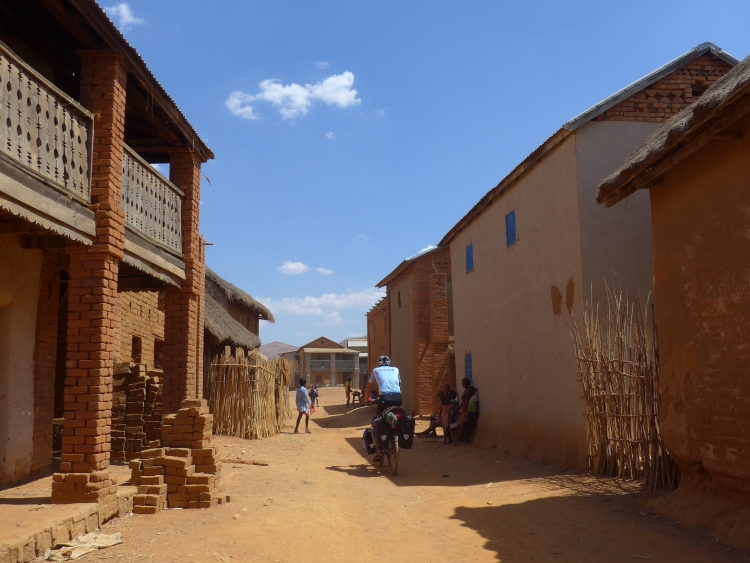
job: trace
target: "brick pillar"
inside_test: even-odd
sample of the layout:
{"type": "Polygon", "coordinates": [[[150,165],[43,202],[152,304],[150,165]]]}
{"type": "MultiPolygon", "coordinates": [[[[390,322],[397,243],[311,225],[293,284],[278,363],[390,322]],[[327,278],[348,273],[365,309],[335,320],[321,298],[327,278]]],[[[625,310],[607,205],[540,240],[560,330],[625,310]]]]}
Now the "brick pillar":
{"type": "Polygon", "coordinates": [[[36,338],[34,354],[34,411],[32,473],[49,468],[51,464],[56,364],[60,276],[56,252],[45,251],[43,252],[36,326],[36,338]]]}
{"type": "Polygon", "coordinates": [[[113,361],[118,349],[115,333],[118,270],[124,247],[124,212],[120,207],[127,71],[120,60],[111,53],[98,51],[82,51],[81,56],[81,101],[95,116],[92,181],[92,208],[95,214],[96,240],[92,246],[68,246],[70,280],[69,287],[66,373],[62,457],[60,471],[53,476],[52,503],[95,502],[100,503],[100,517],[107,518],[116,513],[116,486],[109,478],[113,361]]]}
{"type": "MultiPolygon", "coordinates": [[[[444,364],[449,353],[448,348],[450,341],[448,326],[448,274],[430,274],[430,345],[432,349],[432,367],[429,387],[420,396],[420,406],[423,413],[429,413],[436,405],[435,395],[444,384],[448,383],[453,387],[456,383],[451,377],[451,370],[444,370],[444,364]]],[[[458,389],[459,397],[462,389],[458,389]]]]}
{"type": "Polygon", "coordinates": [[[200,187],[200,160],[196,153],[184,149],[170,153],[170,180],[185,193],[182,205],[182,232],[183,260],[186,265],[186,279],[181,288],[169,288],[165,290],[164,383],[163,390],[163,414],[171,414],[177,412],[183,399],[202,397],[203,320],[205,273],[203,240],[199,233],[200,187]]]}

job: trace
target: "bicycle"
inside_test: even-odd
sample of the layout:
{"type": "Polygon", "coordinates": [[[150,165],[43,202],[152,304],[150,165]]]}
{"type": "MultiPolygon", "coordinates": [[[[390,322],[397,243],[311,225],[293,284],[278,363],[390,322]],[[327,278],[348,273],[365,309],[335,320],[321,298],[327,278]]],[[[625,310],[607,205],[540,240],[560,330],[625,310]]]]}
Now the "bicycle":
{"type": "Polygon", "coordinates": [[[391,475],[396,475],[398,468],[399,454],[400,450],[398,440],[398,436],[396,432],[390,430],[386,447],[383,451],[383,456],[380,461],[380,466],[383,467],[387,458],[389,468],[391,475]]]}

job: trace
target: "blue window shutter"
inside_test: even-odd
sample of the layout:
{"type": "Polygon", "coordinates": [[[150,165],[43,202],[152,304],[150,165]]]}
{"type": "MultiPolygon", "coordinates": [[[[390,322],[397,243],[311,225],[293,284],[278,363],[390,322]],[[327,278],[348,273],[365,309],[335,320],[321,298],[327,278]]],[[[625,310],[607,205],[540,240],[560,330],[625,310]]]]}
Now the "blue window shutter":
{"type": "Polygon", "coordinates": [[[511,211],[506,217],[506,231],[507,247],[514,245],[516,241],[516,229],[515,212],[511,211]]]}
{"type": "Polygon", "coordinates": [[[468,273],[474,271],[473,258],[473,250],[472,243],[469,243],[466,248],[466,272],[468,273]]]}
{"type": "Polygon", "coordinates": [[[465,353],[465,378],[469,379],[473,384],[472,361],[472,353],[465,353]]]}

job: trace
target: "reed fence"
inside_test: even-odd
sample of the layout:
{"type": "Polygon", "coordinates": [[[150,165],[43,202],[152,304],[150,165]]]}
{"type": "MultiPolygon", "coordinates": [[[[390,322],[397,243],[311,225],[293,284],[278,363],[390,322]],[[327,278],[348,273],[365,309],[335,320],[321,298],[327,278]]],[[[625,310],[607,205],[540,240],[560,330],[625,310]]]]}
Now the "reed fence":
{"type": "Polygon", "coordinates": [[[679,481],[679,470],[662,442],[659,427],[659,359],[656,326],[649,298],[632,303],[621,290],[607,285],[606,303],[602,310],[588,302],[583,302],[583,330],[574,325],[573,336],[578,367],[585,398],[589,470],[597,475],[627,480],[642,481],[647,490],[674,489],[679,481]]]}
{"type": "Polygon", "coordinates": [[[295,370],[294,362],[281,358],[269,360],[255,351],[244,357],[220,356],[213,359],[208,370],[206,384],[206,394],[209,406],[213,416],[213,434],[233,436],[248,439],[255,439],[272,436],[280,432],[285,418],[291,415],[289,402],[288,383],[295,370]]]}

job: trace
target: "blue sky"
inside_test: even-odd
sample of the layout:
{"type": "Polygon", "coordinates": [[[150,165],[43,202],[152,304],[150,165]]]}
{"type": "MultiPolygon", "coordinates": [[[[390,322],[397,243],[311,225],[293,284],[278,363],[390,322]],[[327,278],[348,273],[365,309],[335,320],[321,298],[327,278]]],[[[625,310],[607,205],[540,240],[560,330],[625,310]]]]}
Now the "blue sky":
{"type": "Polygon", "coordinates": [[[202,168],[212,184],[202,183],[201,228],[209,243],[206,262],[219,274],[268,304],[278,322],[261,328],[261,339],[300,345],[322,334],[337,340],[366,333],[365,313],[380,295],[374,286],[405,258],[438,241],[469,208],[564,122],[617,90],[704,41],[711,41],[741,60],[750,52],[748,2],[569,2],[327,1],[129,0],[128,5],[102,0],[112,17],[217,156],[202,168]]]}

